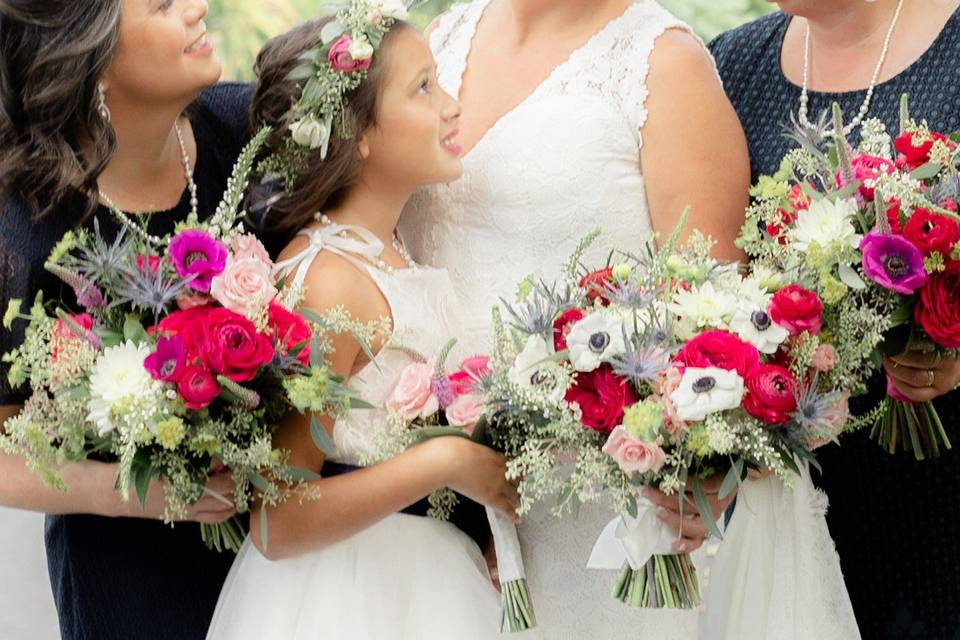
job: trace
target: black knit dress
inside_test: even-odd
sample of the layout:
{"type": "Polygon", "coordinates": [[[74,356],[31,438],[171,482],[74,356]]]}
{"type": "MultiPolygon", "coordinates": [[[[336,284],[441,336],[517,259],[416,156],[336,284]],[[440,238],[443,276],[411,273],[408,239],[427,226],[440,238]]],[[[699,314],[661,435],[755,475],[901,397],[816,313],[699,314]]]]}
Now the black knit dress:
{"type": "MultiPolygon", "coordinates": [[[[199,525],[182,523],[172,528],[158,521],[128,518],[113,519],[89,515],[47,516],[46,539],[49,570],[63,640],[203,640],[234,555],[208,551],[200,537],[199,525]]],[[[37,291],[43,289],[46,299],[72,300],[72,295],[42,268],[51,249],[78,216],[68,208],[35,222],[21,202],[6,202],[0,214],[0,308],[5,309],[10,298],[22,298],[28,306],[37,291]]],[[[199,210],[202,217],[212,214],[221,198],[234,163],[248,136],[247,115],[251,94],[249,85],[221,84],[206,90],[189,114],[199,150],[194,175],[198,190],[199,210]]],[[[165,235],[190,212],[189,195],[186,191],[176,208],[151,215],[148,232],[165,235]]],[[[0,365],[0,404],[15,404],[23,401],[23,392],[11,390],[7,384],[7,365],[0,365]]],[[[120,229],[108,211],[102,207],[95,213],[104,236],[111,240],[120,229]]],[[[13,332],[0,331],[0,353],[17,346],[22,338],[22,322],[13,332]]]]}
{"type": "MultiPolygon", "coordinates": [[[[960,427],[960,393],[952,392],[935,403],[955,448],[938,458],[917,463],[911,454],[888,455],[869,439],[866,430],[845,438],[841,447],[830,446],[819,452],[824,474],[819,483],[829,496],[828,524],[835,542],[862,635],[865,640],[912,638],[927,640],[960,640],[960,427]]],[[[783,129],[799,106],[801,89],[785,79],[780,66],[781,47],[790,17],[777,12],[720,36],[711,45],[727,92],[747,133],[753,178],[775,172],[792,143],[783,136],[783,129]]],[[[905,71],[877,87],[868,116],[882,118],[892,135],[898,131],[900,95],[908,93],[913,116],[926,119],[932,129],[946,133],[960,129],[960,13],[954,14],[930,49],[905,71]]],[[[837,101],[849,118],[858,111],[866,91],[840,93],[810,93],[809,111],[811,120],[837,101]]],[[[870,394],[852,403],[855,414],[868,411],[882,399],[885,387],[879,375],[870,394]]],[[[860,142],[855,133],[850,142],[860,142]]]]}

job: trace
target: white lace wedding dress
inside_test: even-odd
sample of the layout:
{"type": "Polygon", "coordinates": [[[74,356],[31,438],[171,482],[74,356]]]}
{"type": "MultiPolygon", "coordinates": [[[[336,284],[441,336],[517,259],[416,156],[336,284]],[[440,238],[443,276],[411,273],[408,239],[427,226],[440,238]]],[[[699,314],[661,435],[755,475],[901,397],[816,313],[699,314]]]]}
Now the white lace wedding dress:
{"type": "MultiPolygon", "coordinates": [[[[690,29],[651,0],[639,0],[558,66],[522,103],[498,120],[463,159],[465,174],[456,182],[418,191],[401,218],[401,230],[417,260],[448,269],[474,323],[470,332],[477,351],[490,350],[490,312],[501,296],[510,299],[519,280],[531,273],[554,278],[580,239],[599,225],[604,233],[584,258],[591,264],[604,264],[610,247],[640,247],[652,233],[640,157],[646,113],[648,60],[658,37],[668,29],[690,29]]],[[[732,609],[756,616],[757,639],[806,640],[811,637],[796,623],[788,629],[765,624],[779,617],[768,609],[781,606],[829,621],[829,630],[817,640],[848,640],[859,637],[821,510],[799,509],[805,532],[814,531],[822,544],[808,543],[823,554],[808,558],[794,553],[800,546],[778,551],[794,561],[777,564],[777,579],[788,585],[799,579],[791,572],[805,570],[820,581],[822,593],[795,593],[791,602],[747,601],[736,596],[743,584],[721,584],[716,588],[732,594],[722,610],[683,611],[632,609],[609,597],[616,572],[585,569],[595,539],[614,514],[596,506],[584,506],[578,519],[555,520],[546,506],[535,508],[520,524],[520,537],[541,637],[551,640],[597,639],[742,640],[727,618],[732,609]]],[[[476,0],[449,10],[429,39],[437,61],[440,86],[453,96],[458,96],[476,26],[490,0],[476,0]]],[[[740,543],[721,545],[717,561],[729,577],[746,563],[740,543]]],[[[695,555],[702,582],[710,582],[709,553],[695,555]]],[[[755,565],[750,570],[770,573],[772,559],[755,565]]],[[[751,513],[735,515],[731,528],[751,513]]],[[[743,582],[755,579],[753,573],[736,577],[743,582]]]]}
{"type": "MultiPolygon", "coordinates": [[[[280,561],[267,561],[248,539],[244,544],[224,585],[208,635],[208,640],[482,640],[498,637],[500,603],[477,544],[452,524],[425,517],[397,513],[333,546],[280,561]]],[[[446,270],[421,267],[385,272],[351,256],[357,249],[366,252],[353,227],[354,238],[345,240],[335,225],[303,232],[310,236],[310,246],[285,264],[290,271],[297,270],[294,282],[302,278],[319,251],[332,251],[352,260],[376,282],[392,311],[395,341],[425,354],[436,354],[449,339],[459,335],[459,307],[446,270]]],[[[384,409],[353,410],[335,423],[333,438],[336,450],[330,461],[357,466],[364,456],[376,453],[377,434],[388,428],[384,409]]],[[[380,408],[411,358],[398,351],[384,350],[376,357],[379,370],[371,363],[351,377],[349,384],[363,399],[380,408]]],[[[382,246],[366,254],[370,257],[378,256],[382,246]]]]}

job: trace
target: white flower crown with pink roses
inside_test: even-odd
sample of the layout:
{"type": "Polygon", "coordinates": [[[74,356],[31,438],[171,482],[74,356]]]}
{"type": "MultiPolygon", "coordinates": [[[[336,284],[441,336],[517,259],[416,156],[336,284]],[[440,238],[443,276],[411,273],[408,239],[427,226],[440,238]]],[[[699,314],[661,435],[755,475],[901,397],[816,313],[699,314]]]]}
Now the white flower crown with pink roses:
{"type": "Polygon", "coordinates": [[[281,175],[287,187],[291,187],[304,161],[317,150],[325,160],[334,128],[341,139],[349,139],[353,134],[343,117],[347,94],[357,89],[365,78],[384,37],[397,21],[406,19],[410,8],[423,0],[352,0],[328,5],[338,12],[321,30],[318,42],[299,56],[300,63],[286,78],[299,84],[300,98],[284,117],[289,133],[282,148],[266,159],[260,167],[263,172],[281,175]]]}

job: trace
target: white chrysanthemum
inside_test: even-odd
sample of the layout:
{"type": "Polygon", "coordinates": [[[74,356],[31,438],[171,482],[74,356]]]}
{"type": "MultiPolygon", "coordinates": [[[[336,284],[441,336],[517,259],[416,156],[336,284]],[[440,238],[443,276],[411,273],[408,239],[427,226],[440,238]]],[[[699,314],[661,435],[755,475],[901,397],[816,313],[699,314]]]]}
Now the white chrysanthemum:
{"type": "Polygon", "coordinates": [[[694,287],[687,291],[682,290],[677,293],[672,304],[668,305],[669,310],[680,318],[678,332],[682,339],[689,339],[702,328],[725,329],[737,309],[738,303],[736,296],[715,287],[712,282],[707,282],[698,287],[694,287]]]}
{"type": "Polygon", "coordinates": [[[755,263],[751,267],[751,274],[750,278],[758,283],[760,287],[770,293],[774,293],[784,285],[782,272],[774,269],[766,265],[755,263]]]}
{"type": "Polygon", "coordinates": [[[685,370],[679,386],[670,396],[677,410],[677,417],[686,422],[703,421],[708,414],[736,408],[740,405],[744,392],[744,381],[736,372],[713,367],[703,368],[690,367],[685,370]]]}
{"type": "Polygon", "coordinates": [[[93,366],[89,381],[90,398],[88,402],[88,420],[96,424],[101,436],[106,436],[118,427],[111,419],[111,409],[121,403],[157,395],[162,390],[162,385],[153,379],[144,366],[144,359],[152,353],[148,345],[137,345],[129,340],[123,344],[105,349],[93,366]]]}
{"type": "Polygon", "coordinates": [[[772,354],[776,352],[778,348],[789,336],[789,331],[773,322],[768,313],[764,310],[767,306],[753,307],[744,306],[738,309],[729,326],[741,339],[754,345],[761,353],[772,354]]]}
{"type": "Polygon", "coordinates": [[[551,360],[553,356],[543,338],[537,335],[530,335],[523,349],[516,358],[513,365],[508,373],[509,380],[518,386],[540,392],[545,392],[550,400],[557,401],[562,398],[565,390],[557,384],[560,378],[558,365],[551,360]],[[546,390],[545,386],[550,384],[551,388],[546,390]]]}
{"type": "Polygon", "coordinates": [[[751,275],[742,279],[738,291],[739,309],[764,309],[768,307],[773,295],[766,288],[759,279],[751,275]]]}
{"type": "Polygon", "coordinates": [[[793,248],[801,252],[808,250],[811,244],[826,248],[836,243],[840,246],[855,248],[859,246],[861,236],[857,234],[852,222],[857,210],[856,202],[852,199],[846,199],[835,202],[822,198],[812,202],[808,210],[799,212],[797,220],[787,233],[793,248]]]}
{"type": "Polygon", "coordinates": [[[625,350],[623,321],[620,317],[599,313],[592,313],[572,325],[566,338],[571,362],[575,370],[582,372],[594,371],[602,362],[607,361],[612,357],[623,354],[625,350]]]}

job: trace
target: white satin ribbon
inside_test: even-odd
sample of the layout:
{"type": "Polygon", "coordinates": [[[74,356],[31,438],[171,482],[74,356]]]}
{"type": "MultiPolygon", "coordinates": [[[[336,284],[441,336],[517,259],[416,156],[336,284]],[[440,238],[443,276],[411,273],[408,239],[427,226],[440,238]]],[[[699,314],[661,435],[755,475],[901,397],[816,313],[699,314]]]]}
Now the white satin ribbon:
{"type": "Polygon", "coordinates": [[[305,279],[309,266],[320,252],[325,250],[355,261],[354,256],[359,256],[371,261],[378,259],[384,251],[384,244],[377,236],[367,229],[359,226],[333,223],[302,230],[296,234],[308,237],[310,242],[307,248],[295,255],[275,264],[273,274],[276,278],[286,275],[297,266],[293,287],[300,287],[305,279]]]}
{"type": "Polygon", "coordinates": [[[494,540],[497,562],[497,569],[499,580],[501,584],[525,578],[525,574],[519,541],[515,524],[503,513],[487,506],[486,512],[494,540]]]}
{"type": "Polygon", "coordinates": [[[602,570],[620,570],[625,562],[628,562],[633,570],[639,570],[655,555],[673,555],[677,552],[671,547],[678,537],[656,515],[656,505],[641,497],[638,501],[638,512],[636,518],[624,513],[616,517],[603,529],[594,546],[587,564],[587,568],[602,570]]]}

